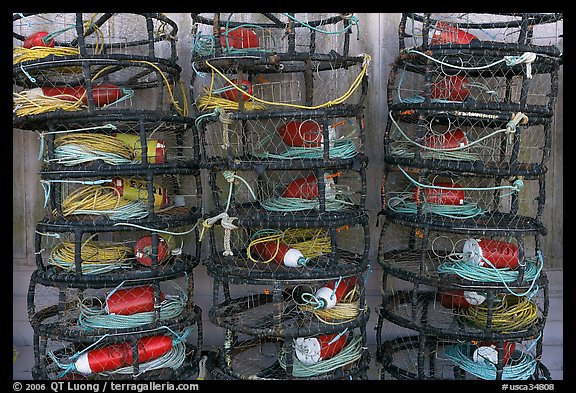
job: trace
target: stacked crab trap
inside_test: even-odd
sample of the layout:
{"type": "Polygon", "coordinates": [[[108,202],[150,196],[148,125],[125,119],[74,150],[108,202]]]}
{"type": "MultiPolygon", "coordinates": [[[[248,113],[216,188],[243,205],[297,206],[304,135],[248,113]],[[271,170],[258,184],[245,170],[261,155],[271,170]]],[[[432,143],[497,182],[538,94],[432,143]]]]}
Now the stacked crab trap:
{"type": "Polygon", "coordinates": [[[40,137],[41,182],[44,191],[46,215],[36,226],[36,269],[31,277],[28,295],[28,314],[34,333],[34,365],[31,376],[37,379],[185,379],[197,373],[202,341],[201,309],[193,302],[194,277],[193,270],[199,262],[198,231],[196,224],[201,217],[201,188],[198,163],[199,150],[197,136],[192,132],[193,122],[187,115],[187,104],[176,61],[175,43],[177,28],[174,22],[160,14],[95,13],[14,14],[13,89],[13,126],[17,128],[37,132],[40,137]]]}
{"type": "Polygon", "coordinates": [[[558,72],[562,58],[557,42],[562,28],[562,16],[554,14],[403,14],[400,24],[400,53],[393,64],[388,83],[388,122],[385,134],[385,166],[382,184],[383,224],[377,260],[383,269],[382,284],[383,296],[377,323],[377,361],[381,364],[380,379],[543,379],[550,375],[541,361],[543,332],[548,310],[548,283],[545,273],[546,256],[541,252],[541,237],[547,233],[541,219],[545,203],[545,181],[558,85],[558,72]]]}
{"type": "Polygon", "coordinates": [[[364,206],[366,191],[363,116],[363,100],[366,93],[369,55],[349,55],[349,40],[359,22],[352,14],[314,15],[314,20],[304,14],[192,14],[193,44],[191,92],[198,112],[195,116],[200,142],[201,165],[206,171],[212,197],[210,212],[204,219],[201,238],[210,240],[210,254],[204,262],[213,281],[213,305],[209,313],[210,322],[224,329],[224,340],[210,372],[217,379],[365,379],[369,360],[365,328],[369,315],[365,297],[364,280],[368,265],[369,234],[364,206]]]}

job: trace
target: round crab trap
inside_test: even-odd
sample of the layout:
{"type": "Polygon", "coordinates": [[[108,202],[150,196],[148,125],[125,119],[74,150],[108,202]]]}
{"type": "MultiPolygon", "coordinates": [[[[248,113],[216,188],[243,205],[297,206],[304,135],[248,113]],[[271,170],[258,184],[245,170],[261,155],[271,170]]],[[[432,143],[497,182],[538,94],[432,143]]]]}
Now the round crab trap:
{"type": "Polygon", "coordinates": [[[228,112],[220,109],[212,115],[201,115],[196,120],[202,148],[202,158],[204,166],[214,166],[226,164],[230,169],[238,165],[238,161],[245,165],[265,165],[271,169],[328,166],[345,164],[354,165],[355,160],[364,160],[364,120],[359,106],[345,108],[341,107],[304,111],[268,111],[266,116],[253,112],[228,112]]]}
{"type": "Polygon", "coordinates": [[[79,282],[52,280],[50,276],[38,271],[34,272],[31,278],[28,294],[28,308],[29,318],[34,329],[40,334],[71,338],[93,336],[97,337],[111,333],[126,333],[153,328],[163,325],[170,325],[194,319],[195,308],[192,300],[194,287],[192,268],[177,275],[133,281],[79,282]]]}
{"type": "Polygon", "coordinates": [[[416,334],[406,337],[399,337],[378,343],[377,360],[382,366],[380,379],[409,380],[535,380],[550,379],[549,371],[540,360],[538,347],[541,346],[541,338],[532,338],[519,341],[493,340],[462,340],[458,341],[439,338],[422,334],[416,334]]]}
{"type": "Polygon", "coordinates": [[[443,285],[458,286],[465,290],[472,288],[499,288],[506,293],[516,296],[526,296],[546,285],[547,281],[544,271],[544,260],[540,247],[540,236],[501,231],[493,233],[471,232],[452,232],[399,225],[387,221],[383,227],[379,244],[378,263],[394,275],[400,276],[409,281],[415,280],[421,283],[434,286],[438,284],[443,285]]]}
{"type": "Polygon", "coordinates": [[[527,51],[554,56],[559,56],[563,26],[563,15],[559,13],[511,13],[507,14],[485,13],[403,13],[399,26],[399,48],[424,48],[434,51],[444,49],[451,49],[454,54],[460,52],[473,53],[479,58],[493,50],[508,50],[527,51]]]}
{"type": "Polygon", "coordinates": [[[451,111],[439,111],[432,109],[417,108],[409,110],[390,110],[384,138],[385,156],[385,163],[407,166],[434,168],[441,170],[451,170],[488,175],[505,175],[538,176],[544,174],[547,169],[546,164],[550,154],[553,120],[549,118],[530,118],[521,112],[511,114],[506,112],[482,113],[451,111]]]}
{"type": "Polygon", "coordinates": [[[366,376],[370,355],[365,344],[366,330],[362,327],[345,329],[328,334],[308,335],[304,334],[300,336],[283,338],[271,336],[265,337],[252,337],[227,329],[224,346],[215,360],[215,366],[210,370],[212,375],[216,379],[236,380],[240,379],[251,380],[284,380],[289,379],[312,380],[367,379],[366,376]]]}
{"type": "Polygon", "coordinates": [[[383,206],[385,215],[396,221],[402,221],[423,226],[448,229],[452,228],[476,230],[483,229],[495,230],[504,229],[515,229],[546,234],[546,230],[540,220],[545,200],[545,179],[520,176],[505,177],[470,175],[454,171],[441,171],[395,165],[387,165],[382,185],[383,206]]]}
{"type": "Polygon", "coordinates": [[[32,371],[34,379],[56,380],[76,379],[99,380],[128,380],[189,379],[197,372],[202,340],[200,310],[196,308],[194,317],[176,324],[154,327],[156,328],[126,333],[112,333],[99,336],[89,336],[73,338],[35,334],[35,355],[36,363],[32,371]]]}
{"type": "Polygon", "coordinates": [[[179,76],[181,70],[176,61],[175,43],[177,28],[173,22],[159,14],[77,14],[14,14],[13,94],[14,118],[62,111],[69,112],[87,111],[92,112],[110,109],[126,109],[153,110],[178,113],[183,116],[187,115],[187,98],[179,76]]]}
{"type": "Polygon", "coordinates": [[[366,264],[369,248],[369,234],[366,219],[342,225],[330,225],[276,228],[264,227],[237,227],[232,230],[220,225],[212,228],[210,232],[211,254],[205,262],[208,266],[209,270],[220,276],[233,275],[237,277],[260,279],[295,279],[318,278],[337,275],[350,275],[366,264]]]}
{"type": "Polygon", "coordinates": [[[291,225],[291,226],[340,221],[343,225],[364,215],[363,208],[365,201],[365,168],[361,167],[360,172],[350,170],[333,168],[329,169],[319,168],[307,170],[266,170],[210,171],[209,175],[215,207],[216,214],[209,218],[207,223],[211,225],[222,219],[227,223],[231,218],[238,218],[240,225],[253,226],[264,226],[271,222],[275,226],[291,225]]]}
{"type": "Polygon", "coordinates": [[[85,173],[106,174],[126,174],[144,172],[148,169],[153,169],[152,173],[180,169],[185,173],[192,168],[198,168],[199,149],[197,135],[190,130],[190,120],[183,118],[172,118],[151,113],[144,114],[136,112],[115,111],[107,114],[94,114],[50,116],[32,123],[18,125],[29,127],[40,135],[40,157],[43,161],[43,173],[49,173],[81,171],[85,173]]]}
{"type": "Polygon", "coordinates": [[[171,277],[188,272],[198,264],[200,259],[200,247],[198,247],[198,232],[196,222],[185,221],[174,221],[169,224],[155,223],[147,223],[146,226],[129,222],[124,222],[109,226],[65,225],[46,222],[38,222],[36,230],[36,262],[38,274],[56,282],[97,283],[105,283],[151,279],[155,277],[171,277]]]}
{"type": "Polygon", "coordinates": [[[308,14],[282,13],[222,13],[206,14],[192,13],[193,33],[193,56],[201,58],[226,57],[263,57],[274,55],[281,57],[288,54],[304,56],[309,54],[317,55],[330,53],[334,56],[348,56],[349,50],[349,42],[355,26],[359,25],[358,19],[352,14],[322,14],[314,13],[313,20],[308,14]]]}

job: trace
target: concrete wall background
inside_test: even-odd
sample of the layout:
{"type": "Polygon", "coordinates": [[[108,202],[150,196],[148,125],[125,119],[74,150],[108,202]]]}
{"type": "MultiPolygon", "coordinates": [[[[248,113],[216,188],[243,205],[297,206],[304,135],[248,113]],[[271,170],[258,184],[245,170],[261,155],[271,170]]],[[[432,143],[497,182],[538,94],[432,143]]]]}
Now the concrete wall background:
{"type": "MultiPolygon", "coordinates": [[[[370,161],[367,172],[367,208],[371,216],[371,250],[370,257],[371,273],[368,278],[367,291],[369,305],[373,311],[367,328],[369,344],[375,342],[373,326],[376,322],[376,307],[381,303],[381,269],[376,261],[377,247],[381,229],[376,226],[376,214],[380,209],[380,187],[383,165],[383,134],[387,120],[386,87],[390,65],[398,53],[398,33],[399,13],[357,13],[360,23],[359,37],[355,28],[351,41],[351,54],[369,53],[372,58],[369,71],[369,89],[365,114],[366,140],[366,152],[370,161]]],[[[13,129],[13,135],[13,326],[14,330],[13,339],[15,345],[31,345],[32,331],[27,319],[25,298],[30,274],[34,268],[34,224],[43,217],[43,194],[39,182],[40,163],[37,159],[39,146],[37,133],[13,129]]],[[[547,270],[563,270],[563,90],[561,69],[559,91],[554,132],[552,136],[553,143],[546,184],[547,194],[546,206],[543,218],[549,234],[541,239],[547,270]]],[[[195,302],[203,309],[205,318],[204,329],[205,344],[220,346],[223,341],[223,333],[220,328],[210,324],[207,313],[211,305],[211,280],[202,265],[194,270],[195,284],[195,302]]],[[[166,15],[178,24],[178,47],[179,63],[182,68],[182,78],[185,82],[191,79],[191,21],[189,13],[167,13],[166,15]]],[[[203,183],[205,195],[209,198],[208,182],[203,183]]]]}

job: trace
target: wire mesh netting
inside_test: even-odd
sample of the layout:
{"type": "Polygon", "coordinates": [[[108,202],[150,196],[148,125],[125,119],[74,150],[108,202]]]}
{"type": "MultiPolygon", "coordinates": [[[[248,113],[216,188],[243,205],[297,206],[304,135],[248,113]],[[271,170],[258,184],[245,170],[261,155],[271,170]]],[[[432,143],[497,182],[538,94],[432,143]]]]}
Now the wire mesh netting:
{"type": "Polygon", "coordinates": [[[78,379],[101,380],[127,380],[188,379],[196,373],[202,340],[200,314],[172,326],[161,326],[150,329],[131,332],[88,337],[77,337],[73,340],[62,337],[35,335],[35,356],[38,360],[31,372],[35,379],[55,380],[78,379]]]}

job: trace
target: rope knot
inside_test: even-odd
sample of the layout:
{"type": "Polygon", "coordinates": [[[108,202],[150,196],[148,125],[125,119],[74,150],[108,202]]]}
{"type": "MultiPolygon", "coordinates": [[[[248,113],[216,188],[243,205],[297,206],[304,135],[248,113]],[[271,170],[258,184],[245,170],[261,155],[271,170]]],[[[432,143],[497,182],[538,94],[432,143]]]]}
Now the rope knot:
{"type": "Polygon", "coordinates": [[[526,64],[526,75],[528,79],[532,79],[532,69],[531,65],[535,60],[537,56],[534,52],[525,52],[520,56],[504,56],[505,63],[509,66],[513,66],[524,63],[526,64]]]}
{"type": "Polygon", "coordinates": [[[516,132],[516,128],[520,123],[525,124],[527,123],[529,119],[528,116],[521,112],[517,112],[514,116],[512,120],[509,121],[506,125],[506,133],[514,133],[516,132]]]}
{"type": "Polygon", "coordinates": [[[225,170],[227,171],[223,171],[223,175],[227,182],[229,183],[233,183],[235,179],[235,172],[233,171],[225,170]]]}

